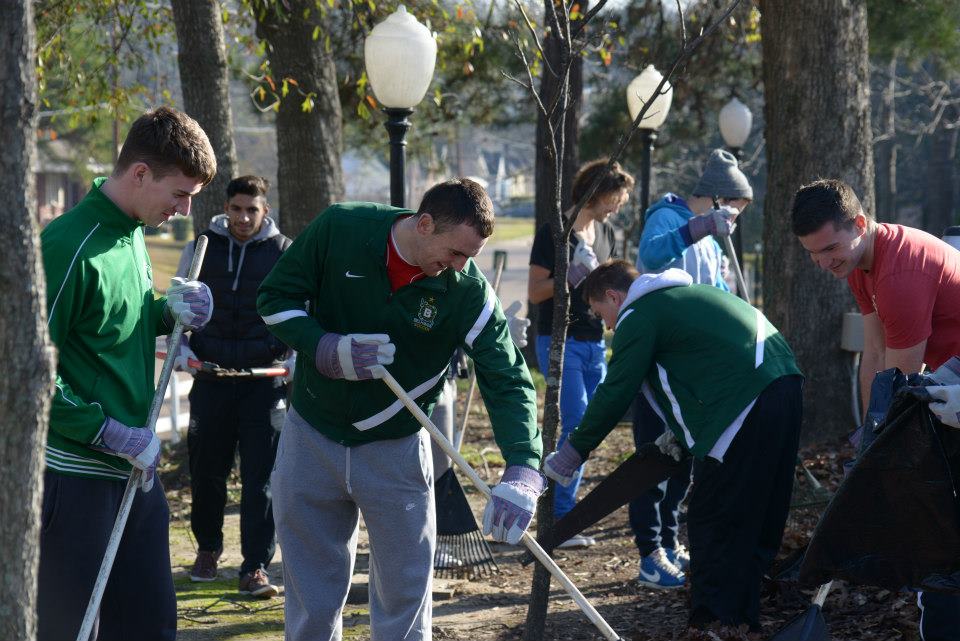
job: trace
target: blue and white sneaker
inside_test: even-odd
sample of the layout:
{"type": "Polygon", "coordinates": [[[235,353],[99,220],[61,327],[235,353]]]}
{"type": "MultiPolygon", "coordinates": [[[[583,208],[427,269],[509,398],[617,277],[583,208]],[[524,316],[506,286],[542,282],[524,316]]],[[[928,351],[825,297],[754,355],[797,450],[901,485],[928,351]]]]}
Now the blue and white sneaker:
{"type": "Polygon", "coordinates": [[[668,559],[666,552],[663,548],[657,548],[654,552],[646,556],[641,557],[637,581],[641,585],[657,589],[676,589],[685,585],[686,578],[683,572],[668,559]]]}
{"type": "Polygon", "coordinates": [[[679,545],[675,548],[664,548],[667,557],[669,561],[685,573],[689,569],[690,559],[688,550],[683,545],[679,545]]]}

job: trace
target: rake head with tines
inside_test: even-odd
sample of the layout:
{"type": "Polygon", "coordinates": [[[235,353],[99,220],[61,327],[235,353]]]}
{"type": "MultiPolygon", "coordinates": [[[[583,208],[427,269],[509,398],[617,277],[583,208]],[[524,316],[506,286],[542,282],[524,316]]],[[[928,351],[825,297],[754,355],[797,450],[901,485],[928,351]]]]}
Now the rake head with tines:
{"type": "Polygon", "coordinates": [[[462,488],[452,467],[436,480],[434,489],[437,515],[437,547],[434,559],[435,575],[439,578],[465,578],[470,579],[489,575],[499,570],[489,546],[480,531],[462,488]]]}

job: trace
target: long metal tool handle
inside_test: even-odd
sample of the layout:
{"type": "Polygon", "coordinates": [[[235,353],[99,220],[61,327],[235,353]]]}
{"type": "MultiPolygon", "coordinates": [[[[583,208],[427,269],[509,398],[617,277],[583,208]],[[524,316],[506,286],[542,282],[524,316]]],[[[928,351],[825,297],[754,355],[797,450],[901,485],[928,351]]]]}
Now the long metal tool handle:
{"type": "MultiPolygon", "coordinates": [[[[460,451],[463,442],[477,383],[475,370],[472,370],[469,376],[467,394],[464,406],[464,410],[459,430],[454,434],[454,446],[457,451],[460,451]]],[[[493,286],[495,295],[499,296],[499,290],[503,272],[505,268],[506,258],[504,254],[500,259],[495,266],[495,273],[493,286]]],[[[499,256],[495,253],[495,257],[499,256]]]]}
{"type": "MultiPolygon", "coordinates": [[[[381,377],[403,404],[415,417],[446,454],[460,467],[480,492],[489,498],[492,491],[473,469],[400,385],[385,368],[377,365],[381,377]]],[[[577,605],[608,641],[622,641],[621,637],[610,626],[530,534],[524,531],[521,541],[561,584],[577,605]]]]}
{"type": "Polygon", "coordinates": [[[830,581],[825,584],[821,585],[813,601],[813,603],[822,608],[827,596],[831,589],[833,581],[830,581]]]}
{"type": "MultiPolygon", "coordinates": [[[[94,587],[76,641],[89,641],[102,599],[131,509],[134,497],[139,488],[142,474],[141,470],[134,468],[127,482],[117,517],[107,545],[94,587]]],[[[183,328],[181,321],[177,317],[173,330],[168,339],[170,347],[166,356],[151,405],[146,426],[153,431],[155,427],[173,369],[183,328]]],[[[188,277],[189,280],[196,280],[204,258],[208,240],[205,236],[200,236],[196,242],[196,246],[188,277]]]]}
{"type": "Polygon", "coordinates": [[[728,256],[731,265],[734,271],[736,281],[741,298],[749,304],[751,302],[747,293],[746,283],[741,270],[738,259],[731,240],[729,236],[724,236],[724,248],[725,252],[728,256]]]}

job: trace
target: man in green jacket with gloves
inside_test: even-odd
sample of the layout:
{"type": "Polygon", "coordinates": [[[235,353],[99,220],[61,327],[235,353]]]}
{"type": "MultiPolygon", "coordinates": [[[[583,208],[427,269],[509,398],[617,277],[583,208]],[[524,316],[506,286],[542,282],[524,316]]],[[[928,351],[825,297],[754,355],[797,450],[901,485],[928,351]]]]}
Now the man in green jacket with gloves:
{"type": "Polygon", "coordinates": [[[699,629],[715,623],[734,627],[744,624],[759,632],[759,595],[762,573],[778,552],[788,511],[801,422],[802,377],[786,340],[759,311],[736,297],[710,285],[693,285],[691,275],[677,268],[642,276],[626,261],[612,261],[592,272],[584,286],[584,297],[609,328],[616,328],[607,379],[600,385],[577,430],[560,449],[545,459],[544,472],[562,485],[617,424],[640,388],[669,430],[656,442],[679,460],[684,449],[695,456],[693,490],[690,498],[688,522],[692,577],[690,625],[699,629]]]}
{"type": "Polygon", "coordinates": [[[496,539],[516,544],[529,523],[544,482],[538,470],[542,451],[534,387],[523,359],[511,340],[506,319],[495,294],[472,259],[479,254],[495,225],[492,204],[480,185],[464,178],[437,184],[426,193],[417,212],[369,203],[345,203],[329,207],[300,234],[261,286],[257,307],[269,329],[299,353],[288,412],[271,481],[276,529],[284,557],[286,639],[340,640],[341,612],[348,593],[356,548],[359,516],[362,512],[370,543],[370,634],[375,641],[425,640],[431,638],[431,590],[435,537],[433,475],[429,437],[387,386],[375,377],[384,365],[428,415],[438,399],[452,354],[461,346],[473,360],[496,440],[508,465],[485,510],[484,530],[496,539]]]}
{"type": "Polygon", "coordinates": [[[158,227],[176,214],[189,215],[192,197],[216,175],[216,157],[204,132],[192,118],[163,106],[138,118],[130,128],[111,177],[97,178],[82,202],[46,226],[40,237],[47,288],[47,321],[51,338],[59,352],[46,446],[38,593],[38,640],[59,641],[76,637],[100,567],[132,467],[143,470],[141,491],[137,491],[103,598],[94,634],[99,639],[173,640],[176,635],[176,606],[168,546],[169,512],[163,489],[154,478],[160,451],[157,435],[146,424],[154,390],[155,338],[172,330],[175,316],[191,329],[201,329],[211,317],[212,298],[205,284],[178,278],[163,297],[155,298],[151,262],[144,243],[144,226],[158,227]]]}

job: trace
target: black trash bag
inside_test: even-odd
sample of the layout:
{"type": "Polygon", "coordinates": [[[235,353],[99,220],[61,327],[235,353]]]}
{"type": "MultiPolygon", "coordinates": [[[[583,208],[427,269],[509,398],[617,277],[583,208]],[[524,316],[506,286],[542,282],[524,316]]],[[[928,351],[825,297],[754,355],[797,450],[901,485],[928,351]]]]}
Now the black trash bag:
{"type": "MultiPolygon", "coordinates": [[[[930,396],[922,386],[903,386],[903,381],[883,422],[874,430],[875,438],[866,448],[826,509],[816,528],[801,566],[799,581],[809,585],[819,585],[833,579],[896,590],[905,586],[960,593],[960,516],[955,481],[960,465],[960,431],[942,425],[926,406],[930,396]]],[[[911,375],[908,382],[912,385],[920,380],[911,375]]]]}

